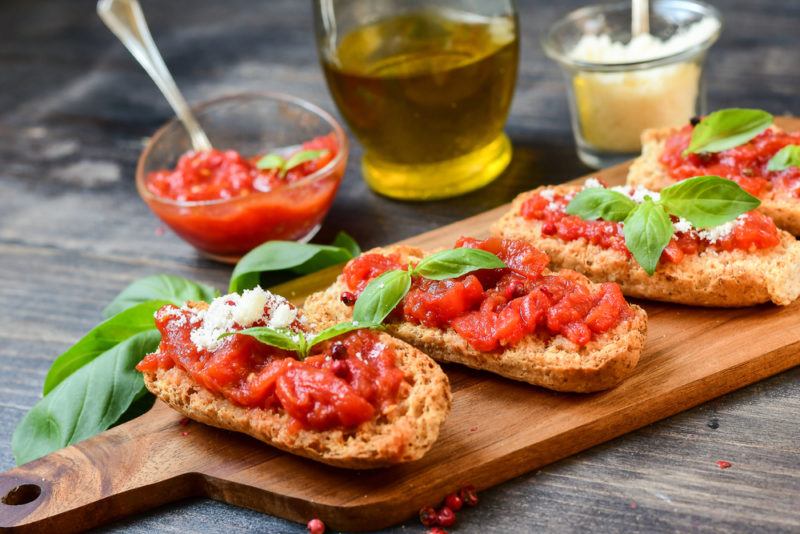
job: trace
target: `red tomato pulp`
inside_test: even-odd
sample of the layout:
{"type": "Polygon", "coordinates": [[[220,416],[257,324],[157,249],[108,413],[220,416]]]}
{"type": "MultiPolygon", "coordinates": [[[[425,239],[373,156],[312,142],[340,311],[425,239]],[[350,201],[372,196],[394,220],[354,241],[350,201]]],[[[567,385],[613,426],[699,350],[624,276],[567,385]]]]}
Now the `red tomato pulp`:
{"type": "MultiPolygon", "coordinates": [[[[453,279],[438,281],[415,277],[411,289],[390,318],[442,329],[451,328],[477,350],[488,352],[514,346],[529,334],[548,338],[560,334],[580,346],[587,345],[595,335],[608,331],[632,315],[617,284],[607,283],[591,288],[583,276],[571,271],[563,271],[558,274],[543,274],[549,260],[544,253],[522,241],[493,238],[482,241],[470,238],[460,238],[455,247],[481,248],[495,254],[509,266],[503,269],[481,270],[453,279]]],[[[390,269],[405,269],[397,255],[364,254],[349,263],[344,270],[344,280],[352,291],[361,292],[369,280],[390,269]]]]}
{"type": "Polygon", "coordinates": [[[800,145],[800,133],[789,133],[768,129],[743,145],[717,153],[688,154],[685,158],[682,153],[689,145],[693,129],[691,125],[687,125],[667,140],[660,161],[673,179],[678,180],[704,175],[716,175],[736,181],[744,189],[754,195],[760,197],[773,190],[787,191],[794,197],[800,197],[800,168],[790,167],[781,171],[767,171],[767,163],[782,148],[791,144],[800,145]]]}
{"type": "MultiPolygon", "coordinates": [[[[163,337],[157,351],[145,357],[137,366],[138,371],[149,372],[178,366],[205,388],[228,399],[235,404],[251,408],[285,411],[299,427],[320,430],[343,427],[351,428],[370,420],[385,407],[396,402],[405,378],[403,372],[395,367],[395,351],[381,342],[375,332],[363,330],[355,331],[314,347],[309,357],[299,362],[294,353],[263,344],[252,337],[243,335],[231,335],[215,350],[198,349],[189,336],[197,324],[191,321],[194,312],[167,305],[156,314],[156,325],[163,337]]],[[[292,327],[302,335],[301,324],[295,323],[292,327]]]]}
{"type": "MultiPolygon", "coordinates": [[[[557,237],[565,241],[585,239],[588,243],[615,250],[629,257],[631,256],[626,246],[621,223],[598,220],[585,220],[575,215],[566,214],[565,210],[571,198],[556,193],[550,199],[535,193],[523,203],[520,209],[521,216],[526,219],[542,221],[542,235],[557,237]]],[[[730,251],[735,249],[748,250],[771,248],[781,243],[779,232],[772,219],[758,212],[750,212],[735,224],[730,233],[712,243],[704,239],[694,230],[687,232],[676,232],[660,257],[662,262],[680,263],[686,255],[698,254],[707,249],[719,251],[730,251]]]]}
{"type": "Polygon", "coordinates": [[[333,133],[304,143],[299,150],[325,150],[319,157],[292,168],[282,177],[277,169],[261,170],[255,165],[260,157],[247,158],[232,150],[223,151],[214,149],[203,152],[188,152],[180,158],[175,169],[152,172],[145,179],[143,197],[153,211],[180,236],[199,249],[217,256],[238,257],[267,240],[297,240],[308,234],[320,223],[329,209],[344,173],[346,158],[336,158],[340,148],[333,133]],[[338,163],[327,171],[310,180],[304,179],[323,169],[335,159],[338,163]]]}

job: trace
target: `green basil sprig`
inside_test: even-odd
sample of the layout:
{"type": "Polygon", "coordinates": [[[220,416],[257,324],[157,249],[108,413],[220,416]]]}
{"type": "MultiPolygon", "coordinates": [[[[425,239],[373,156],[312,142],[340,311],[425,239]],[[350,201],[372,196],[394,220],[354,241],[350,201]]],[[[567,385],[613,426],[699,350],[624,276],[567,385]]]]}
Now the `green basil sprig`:
{"type": "Polygon", "coordinates": [[[767,171],[781,171],[792,167],[796,167],[800,168],[800,145],[787,145],[775,154],[769,161],[767,165],[767,171]]]}
{"type": "Polygon", "coordinates": [[[684,152],[684,156],[690,153],[704,153],[719,152],[733,148],[743,144],[754,138],[768,128],[773,122],[773,116],[766,111],[754,109],[731,108],[715,111],[704,118],[693,128],[690,144],[684,152]]]}
{"type": "Polygon", "coordinates": [[[192,281],[182,277],[165,274],[159,274],[142,278],[133,282],[118,294],[114,299],[103,311],[104,317],[111,317],[129,308],[146,301],[167,301],[177,306],[181,306],[188,301],[202,301],[209,302],[220,295],[218,290],[210,286],[192,281]]]}
{"type": "Polygon", "coordinates": [[[721,225],[760,206],[760,201],[745,191],[735,182],[716,176],[700,176],[681,181],[660,191],[660,199],[656,201],[646,195],[643,203],[637,204],[625,195],[608,195],[615,192],[600,188],[588,188],[581,191],[571,200],[566,209],[567,213],[589,220],[602,219],[612,221],[622,221],[626,246],[641,267],[650,275],[654,273],[660,257],[675,231],[669,215],[685,218],[696,228],[707,228],[721,225]]]}
{"type": "Polygon", "coordinates": [[[684,218],[698,228],[710,228],[726,223],[740,215],[756,208],[760,205],[760,200],[748,193],[733,181],[714,176],[702,176],[685,180],[672,185],[662,190],[660,194],[660,202],[669,214],[684,218]]]}
{"type": "Polygon", "coordinates": [[[505,263],[492,253],[480,249],[466,248],[456,248],[442,251],[428,256],[420,261],[415,267],[409,266],[408,270],[390,270],[370,281],[355,303],[353,311],[353,318],[355,322],[371,324],[381,324],[406,295],[411,287],[412,277],[419,276],[433,280],[443,280],[458,277],[478,269],[493,269],[506,267],[505,263]]]}
{"type": "Polygon", "coordinates": [[[609,221],[623,221],[629,213],[636,208],[636,203],[629,197],[619,192],[599,187],[585,189],[576,195],[566,208],[566,214],[577,215],[586,220],[594,220],[601,219],[609,221]]]}
{"type": "Polygon", "coordinates": [[[246,289],[251,289],[261,283],[262,273],[274,273],[282,271],[287,271],[295,275],[302,275],[317,271],[323,268],[345,262],[360,254],[360,249],[357,243],[347,233],[339,232],[331,246],[284,241],[271,241],[257,247],[242,257],[233,270],[229,286],[229,292],[240,292],[246,289]]]}
{"type": "Polygon", "coordinates": [[[110,348],[76,371],[68,379],[61,382],[29,411],[15,429],[12,439],[12,450],[17,464],[26,463],[58,449],[85,439],[111,427],[124,417],[131,407],[139,404],[149,396],[140,373],[134,369],[144,354],[154,351],[160,340],[159,331],[152,329],[141,332],[110,348]]]}
{"type": "Polygon", "coordinates": [[[328,149],[322,149],[320,150],[305,150],[293,153],[287,160],[277,153],[271,153],[264,156],[256,163],[256,167],[262,170],[268,170],[273,169],[278,170],[278,174],[281,178],[285,177],[288,171],[306,162],[314,160],[328,154],[328,149]]]}
{"type": "Polygon", "coordinates": [[[307,337],[303,332],[295,332],[286,328],[254,327],[235,332],[224,333],[219,337],[223,338],[236,334],[247,335],[255,338],[261,343],[297,353],[298,359],[303,360],[308,356],[312,348],[321,343],[355,330],[368,328],[370,329],[379,328],[380,324],[361,323],[357,321],[349,321],[334,325],[312,336],[307,337]]]}

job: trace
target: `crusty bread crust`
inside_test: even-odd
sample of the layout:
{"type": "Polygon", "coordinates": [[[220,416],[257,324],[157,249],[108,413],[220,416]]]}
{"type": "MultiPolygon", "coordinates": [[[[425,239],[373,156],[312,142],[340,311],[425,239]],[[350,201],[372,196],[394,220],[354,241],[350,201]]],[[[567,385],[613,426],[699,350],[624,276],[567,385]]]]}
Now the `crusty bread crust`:
{"type": "MultiPolygon", "coordinates": [[[[673,134],[678,132],[679,128],[664,128],[666,129],[646,130],[642,135],[642,154],[632,163],[627,176],[627,183],[631,185],[640,185],[654,191],[658,191],[677,182],[670,178],[660,160],[666,140],[673,134]]],[[[759,199],[763,202],[758,210],[772,218],[778,227],[783,229],[796,236],[800,236],[800,200],[784,190],[774,189],[759,199]]],[[[773,125],[772,129],[779,129],[773,125]]]]}
{"type": "MultiPolygon", "coordinates": [[[[477,351],[452,329],[442,330],[409,323],[388,323],[386,327],[388,332],[425,352],[438,361],[459,363],[476,369],[489,371],[510,378],[558,391],[573,392],[592,392],[611,388],[630,375],[637,364],[645,342],[647,322],[646,312],[633,304],[633,318],[620,323],[616,328],[597,337],[583,348],[559,335],[546,342],[535,336],[529,336],[513,347],[500,352],[489,353],[477,351]]],[[[341,292],[347,289],[341,275],[334,284],[327,289],[309,296],[303,308],[307,319],[322,328],[352,317],[352,308],[343,304],[340,299],[341,292]]],[[[400,253],[403,262],[420,259],[424,252],[413,247],[397,246],[374,250],[369,253],[400,253]]],[[[573,274],[585,280],[581,274],[573,274]]]]}
{"type": "Polygon", "coordinates": [[[241,407],[204,388],[178,367],[144,374],[145,385],[153,394],[187,417],[212,426],[244,433],[285,451],[338,467],[357,469],[377,468],[419,459],[428,451],[436,440],[441,426],[450,409],[451,395],[448,378],[435,362],[417,349],[384,333],[380,333],[381,341],[395,349],[397,367],[405,373],[406,379],[398,401],[372,420],[352,429],[334,429],[323,431],[297,429],[293,419],[283,411],[241,407]]]}
{"type": "MultiPolygon", "coordinates": [[[[800,244],[789,232],[781,231],[781,243],[775,248],[750,252],[741,250],[726,252],[707,251],[697,255],[687,255],[680,264],[661,263],[652,277],[648,275],[635,260],[618,251],[591,244],[584,239],[566,242],[559,238],[541,235],[541,221],[524,219],[520,214],[521,203],[545,188],[538,188],[533,191],[521,194],[514,201],[510,210],[492,226],[492,234],[506,238],[526,240],[547,253],[554,267],[572,269],[584,274],[594,281],[613,281],[619,283],[626,296],[701,306],[730,307],[748,306],[771,301],[780,305],[787,305],[800,296],[800,244]]],[[[559,194],[565,194],[579,190],[580,186],[563,185],[552,188],[559,194]]]]}

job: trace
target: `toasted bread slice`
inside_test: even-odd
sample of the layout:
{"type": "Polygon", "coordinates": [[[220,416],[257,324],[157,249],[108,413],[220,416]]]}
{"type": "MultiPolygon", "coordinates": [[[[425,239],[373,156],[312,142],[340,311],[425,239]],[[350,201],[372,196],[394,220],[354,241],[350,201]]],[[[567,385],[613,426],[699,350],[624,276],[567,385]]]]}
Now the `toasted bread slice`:
{"type": "MultiPolygon", "coordinates": [[[[438,361],[459,363],[475,369],[490,371],[505,377],[563,392],[592,392],[611,388],[630,375],[637,364],[645,342],[647,321],[646,312],[633,304],[633,318],[622,322],[613,329],[598,336],[583,348],[561,336],[555,336],[548,341],[536,336],[528,336],[514,346],[501,352],[481,352],[475,349],[452,329],[443,330],[404,322],[386,324],[388,332],[425,352],[438,361]]],[[[331,287],[308,297],[303,308],[308,322],[324,327],[352,318],[352,308],[341,303],[340,294],[348,289],[341,275],[331,287]]],[[[424,254],[420,249],[405,246],[373,249],[367,253],[398,253],[402,263],[420,260],[424,254]]],[[[582,275],[571,273],[589,283],[582,275]]]]}
{"type": "MultiPolygon", "coordinates": [[[[653,191],[658,191],[677,182],[670,177],[660,160],[667,139],[679,131],[679,128],[663,128],[665,129],[647,130],[642,134],[642,154],[632,163],[627,176],[627,183],[634,186],[641,185],[653,191]]],[[[800,200],[785,190],[773,189],[760,198],[762,203],[758,210],[772,218],[778,227],[796,236],[800,236],[800,200]]]]}
{"type": "MultiPolygon", "coordinates": [[[[653,276],[648,276],[633,258],[615,250],[588,243],[584,238],[568,241],[541,234],[542,221],[524,219],[520,214],[520,207],[527,199],[546,188],[542,187],[521,194],[513,201],[511,209],[492,226],[492,233],[503,238],[526,240],[549,255],[553,267],[570,269],[583,273],[592,280],[617,282],[626,296],[701,306],[728,307],[748,306],[772,301],[780,305],[787,305],[800,296],[800,244],[789,232],[781,231],[781,243],[774,248],[752,251],[708,251],[695,255],[687,255],[680,264],[660,263],[653,276]]],[[[580,186],[565,185],[548,188],[562,195],[580,190],[580,186]]]]}
{"type": "Polygon", "coordinates": [[[419,459],[428,451],[436,440],[441,426],[451,407],[451,395],[448,378],[435,362],[417,349],[382,332],[381,341],[395,350],[397,367],[405,373],[405,383],[401,389],[398,401],[373,420],[351,429],[334,429],[323,431],[296,429],[293,425],[294,419],[282,411],[242,407],[204,388],[178,367],[144,374],[145,385],[153,394],[187,417],[215,427],[244,433],[285,451],[338,467],[357,469],[377,468],[419,459]]]}

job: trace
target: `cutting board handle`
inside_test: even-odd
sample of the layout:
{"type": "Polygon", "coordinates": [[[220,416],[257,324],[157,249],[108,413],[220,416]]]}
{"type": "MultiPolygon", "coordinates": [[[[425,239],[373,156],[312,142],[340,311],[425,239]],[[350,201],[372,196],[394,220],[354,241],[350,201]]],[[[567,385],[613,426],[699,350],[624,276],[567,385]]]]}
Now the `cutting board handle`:
{"type": "Polygon", "coordinates": [[[181,455],[175,444],[180,440],[169,437],[181,434],[180,417],[161,403],[156,403],[153,409],[135,420],[64,449],[0,474],[0,532],[76,532],[169,502],[200,494],[204,486],[202,475],[186,471],[186,462],[163,462],[173,454],[181,455]]]}

